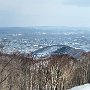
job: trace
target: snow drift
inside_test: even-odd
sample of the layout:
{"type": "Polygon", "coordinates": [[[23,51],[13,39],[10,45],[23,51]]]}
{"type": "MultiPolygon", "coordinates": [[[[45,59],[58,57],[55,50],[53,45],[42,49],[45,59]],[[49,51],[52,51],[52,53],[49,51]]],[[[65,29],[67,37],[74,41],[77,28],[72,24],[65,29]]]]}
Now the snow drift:
{"type": "Polygon", "coordinates": [[[85,84],[84,85],[73,87],[75,88],[68,89],[71,90],[90,90],[90,84],[85,84]]]}

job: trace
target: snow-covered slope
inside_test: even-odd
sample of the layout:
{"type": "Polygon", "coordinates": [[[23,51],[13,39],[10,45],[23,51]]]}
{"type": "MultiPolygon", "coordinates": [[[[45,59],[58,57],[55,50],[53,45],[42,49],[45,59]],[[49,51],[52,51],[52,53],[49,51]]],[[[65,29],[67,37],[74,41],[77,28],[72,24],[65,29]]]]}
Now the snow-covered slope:
{"type": "Polygon", "coordinates": [[[48,56],[52,54],[52,52],[54,52],[63,47],[65,46],[63,45],[55,45],[51,46],[48,46],[37,50],[32,53],[33,56],[36,57],[34,56],[39,57],[43,57],[48,56]]]}
{"type": "Polygon", "coordinates": [[[73,88],[69,89],[70,90],[90,90],[90,84],[84,84],[86,85],[77,86],[73,88]]]}
{"type": "Polygon", "coordinates": [[[80,55],[81,57],[81,55],[84,51],[79,49],[75,49],[71,47],[64,45],[51,45],[53,46],[48,46],[37,50],[32,53],[33,57],[39,57],[37,58],[41,57],[45,57],[53,55],[58,55],[67,54],[75,58],[78,58],[80,55]]]}

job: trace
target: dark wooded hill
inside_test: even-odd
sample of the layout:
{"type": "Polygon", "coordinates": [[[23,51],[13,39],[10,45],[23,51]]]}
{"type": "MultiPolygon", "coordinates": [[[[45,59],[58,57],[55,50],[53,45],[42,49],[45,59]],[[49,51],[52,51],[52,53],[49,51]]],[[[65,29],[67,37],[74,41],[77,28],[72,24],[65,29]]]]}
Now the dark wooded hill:
{"type": "Polygon", "coordinates": [[[45,59],[36,60],[34,59],[29,55],[26,56],[26,55],[16,53],[12,54],[6,54],[0,53],[0,90],[66,90],[74,86],[79,85],[90,82],[90,54],[89,52],[87,53],[83,53],[78,59],[78,60],[68,55],[54,55],[45,59]]]}

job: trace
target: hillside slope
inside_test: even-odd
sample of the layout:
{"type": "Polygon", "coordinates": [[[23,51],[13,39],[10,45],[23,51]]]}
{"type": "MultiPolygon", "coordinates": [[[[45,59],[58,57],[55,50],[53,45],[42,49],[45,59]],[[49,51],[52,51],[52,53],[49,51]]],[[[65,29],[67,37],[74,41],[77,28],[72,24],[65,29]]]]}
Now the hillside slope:
{"type": "Polygon", "coordinates": [[[47,46],[43,48],[37,50],[32,53],[32,56],[36,58],[51,57],[49,56],[56,55],[61,55],[66,54],[71,56],[75,58],[79,58],[82,54],[82,53],[86,51],[80,49],[76,49],[65,45],[53,45],[51,46],[47,46]]]}

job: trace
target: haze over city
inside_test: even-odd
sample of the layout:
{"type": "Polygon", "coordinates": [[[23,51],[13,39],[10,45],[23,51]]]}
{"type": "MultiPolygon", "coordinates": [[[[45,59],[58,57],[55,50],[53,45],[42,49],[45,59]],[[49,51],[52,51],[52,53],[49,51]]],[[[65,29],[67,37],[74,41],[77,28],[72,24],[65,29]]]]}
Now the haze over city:
{"type": "Polygon", "coordinates": [[[62,26],[79,27],[90,27],[90,1],[88,0],[0,0],[0,27],[25,27],[29,26],[27,27],[34,26],[62,26]]]}

